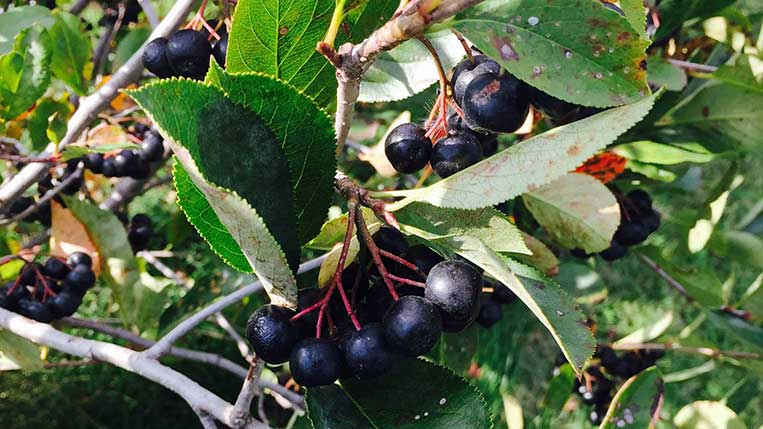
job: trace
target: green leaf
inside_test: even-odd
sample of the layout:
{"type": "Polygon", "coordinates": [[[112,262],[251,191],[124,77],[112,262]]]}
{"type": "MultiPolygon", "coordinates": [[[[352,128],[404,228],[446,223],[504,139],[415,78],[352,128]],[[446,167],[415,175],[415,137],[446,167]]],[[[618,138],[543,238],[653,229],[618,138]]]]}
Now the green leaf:
{"type": "Polygon", "coordinates": [[[713,75],[714,78],[730,84],[760,93],[763,93],[763,75],[760,70],[763,60],[757,57],[749,55],[739,55],[733,63],[722,65],[713,75]]]}
{"type": "Polygon", "coordinates": [[[401,225],[403,232],[414,230],[413,234],[428,240],[445,239],[466,236],[480,240],[495,252],[506,252],[524,254],[531,253],[525,244],[519,230],[508,219],[503,213],[491,208],[476,210],[445,209],[422,203],[414,203],[395,213],[395,217],[401,225]]]}
{"type": "Polygon", "coordinates": [[[63,81],[68,85],[79,95],[86,95],[88,87],[88,81],[85,68],[90,65],[89,61],[91,50],[90,42],[81,26],[79,18],[68,13],[60,12],[55,15],[55,24],[48,30],[53,44],[51,70],[55,77],[63,81]]]}
{"type": "MultiPolygon", "coordinates": [[[[421,42],[412,38],[393,49],[378,56],[376,60],[363,77],[360,92],[359,102],[374,102],[391,101],[405,99],[423,91],[439,80],[437,69],[431,55],[421,42]]],[[[448,28],[426,35],[437,51],[444,69],[448,70],[454,67],[465,54],[464,50],[457,38],[448,28]]]]}
{"type": "MultiPolygon", "coordinates": [[[[331,250],[335,244],[343,242],[344,237],[347,227],[348,217],[347,212],[338,217],[327,222],[322,226],[319,234],[311,241],[307,245],[307,247],[320,250],[331,250]]],[[[379,222],[372,210],[365,207],[361,207],[362,212],[367,225],[370,225],[379,222]]]]}
{"type": "Polygon", "coordinates": [[[665,332],[669,328],[673,321],[674,315],[673,311],[669,310],[661,317],[657,321],[650,320],[645,322],[646,326],[638,329],[617,341],[613,344],[637,344],[646,343],[657,338],[665,332]]]}
{"type": "Polygon", "coordinates": [[[13,50],[14,40],[20,32],[37,24],[47,28],[53,25],[54,21],[50,10],[42,6],[20,6],[4,12],[0,14],[0,55],[4,55],[13,50]]]}
{"type": "Polygon", "coordinates": [[[642,98],[649,93],[645,70],[645,50],[648,44],[625,18],[604,7],[598,2],[587,0],[569,0],[562,2],[549,2],[545,0],[489,0],[466,10],[456,17],[452,25],[486,54],[500,62],[507,70],[529,84],[560,99],[583,105],[602,107],[631,103],[642,98]]]}
{"type": "Polygon", "coordinates": [[[167,304],[167,297],[162,291],[148,286],[141,281],[141,270],[130,246],[124,226],[111,211],[101,209],[94,205],[76,198],[64,196],[66,206],[78,221],[84,225],[102,260],[101,278],[112,290],[116,302],[119,306],[118,314],[125,326],[131,328],[136,327],[140,332],[152,329],[157,325],[160,312],[150,310],[167,304]]]}
{"type": "Polygon", "coordinates": [[[555,415],[561,412],[564,406],[567,402],[573,390],[575,381],[575,372],[569,364],[563,364],[559,369],[559,373],[554,375],[554,377],[550,380],[543,403],[543,407],[544,413],[551,415],[555,415]]]}
{"type": "Polygon", "coordinates": [[[759,237],[753,234],[742,231],[715,231],[710,240],[709,246],[721,256],[758,270],[763,270],[763,240],[759,237]]]}
{"type": "Polygon", "coordinates": [[[650,141],[636,141],[615,146],[611,151],[630,160],[634,160],[639,162],[662,165],[673,165],[687,162],[696,163],[705,163],[717,158],[717,154],[707,151],[702,152],[689,150],[674,145],[661,143],[650,141]]]}
{"type": "Polygon", "coordinates": [[[335,95],[335,69],[315,48],[328,29],[335,3],[333,0],[295,0],[286,2],[282,0],[240,0],[236,5],[226,61],[227,69],[230,73],[253,72],[261,72],[280,79],[303,91],[321,105],[327,104],[335,95]]]}
{"type": "Polygon", "coordinates": [[[542,241],[535,237],[522,232],[523,239],[527,247],[532,253],[531,255],[526,255],[514,253],[507,255],[519,261],[534,267],[550,276],[553,276],[559,273],[559,260],[552,250],[542,241]]]}
{"type": "Polygon", "coordinates": [[[716,308],[724,305],[722,284],[713,270],[707,267],[704,267],[699,264],[692,264],[689,268],[676,266],[671,260],[664,257],[658,248],[652,247],[646,247],[640,250],[653,261],[664,271],[670,276],[679,282],[686,290],[689,295],[699,303],[709,308],[716,308]]]}
{"type": "Polygon", "coordinates": [[[67,118],[72,109],[70,105],[63,101],[59,101],[49,98],[44,98],[38,102],[35,108],[27,118],[27,126],[32,144],[32,148],[36,151],[40,151],[44,149],[50,141],[47,136],[46,131],[49,125],[48,118],[55,114],[62,118],[67,118]]]}
{"type": "Polygon", "coordinates": [[[136,150],[140,149],[140,146],[132,142],[116,142],[114,143],[106,143],[93,146],[76,146],[70,145],[65,147],[61,152],[61,159],[65,161],[81,157],[89,153],[100,153],[104,154],[106,153],[124,149],[136,150]]]}
{"type": "Polygon", "coordinates": [[[430,428],[488,429],[494,426],[483,398],[474,387],[447,369],[419,359],[404,359],[397,367],[384,376],[373,380],[358,381],[350,379],[342,380],[342,387],[335,385],[308,389],[306,400],[309,417],[315,429],[354,428],[360,429],[375,428],[425,429],[430,428]]]}
{"type": "Polygon", "coordinates": [[[711,323],[733,338],[735,338],[749,346],[753,347],[758,351],[763,351],[763,328],[752,324],[745,320],[734,315],[729,314],[719,310],[715,310],[707,313],[708,319],[711,323]]]}
{"type": "Polygon", "coordinates": [[[140,27],[131,28],[130,32],[123,37],[119,42],[114,51],[114,58],[111,65],[112,74],[125,64],[129,59],[147,40],[151,33],[151,28],[147,26],[138,26],[140,27]]]}
{"type": "Polygon", "coordinates": [[[593,354],[595,343],[591,333],[582,322],[585,318],[583,314],[575,308],[573,300],[557,284],[535,269],[511,260],[500,255],[483,240],[495,245],[505,240],[495,239],[501,235],[495,231],[495,237],[488,237],[489,228],[480,225],[473,230],[465,229],[456,222],[454,226],[448,223],[457,216],[452,215],[438,217],[425,209],[417,209],[418,203],[396,213],[397,218],[403,232],[420,237],[429,242],[431,246],[446,254],[457,253],[484,269],[486,273],[511,289],[547,328],[567,358],[579,373],[584,363],[593,354]]]}
{"type": "Polygon", "coordinates": [[[30,341],[5,330],[0,329],[0,371],[14,370],[19,369],[43,369],[43,363],[40,357],[40,348],[30,341]]]}
{"type": "Polygon", "coordinates": [[[443,333],[440,338],[437,344],[427,356],[440,365],[450,369],[459,373],[466,373],[470,366],[479,344],[479,330],[483,329],[476,323],[470,326],[462,332],[454,333],[443,333]]]}
{"type": "Polygon", "coordinates": [[[686,405],[678,411],[673,420],[674,423],[678,429],[747,429],[747,427],[742,419],[738,417],[735,412],[722,402],[712,401],[696,401],[686,405]]]}
{"type": "Polygon", "coordinates": [[[664,0],[659,3],[658,10],[660,21],[660,25],[657,32],[654,37],[654,40],[659,40],[669,36],[677,29],[681,28],[685,22],[695,18],[707,18],[713,16],[723,9],[733,4],[736,0],[664,0]]]}
{"type": "Polygon", "coordinates": [[[647,64],[648,74],[648,80],[650,84],[659,87],[663,86],[669,91],[681,91],[687,86],[687,76],[684,70],[674,65],[669,63],[660,57],[650,57],[647,64]]]}
{"type": "Polygon", "coordinates": [[[36,25],[19,33],[15,41],[13,50],[0,58],[0,114],[8,119],[14,118],[28,109],[44,94],[50,82],[50,67],[52,52],[52,42],[47,30],[39,25],[36,25]]]}
{"type": "Polygon", "coordinates": [[[643,39],[647,40],[649,39],[646,33],[646,25],[647,21],[646,19],[647,11],[642,0],[619,0],[619,4],[631,26],[643,39]]]}
{"type": "Polygon", "coordinates": [[[386,192],[387,195],[408,197],[387,209],[394,210],[415,201],[423,201],[441,207],[447,207],[471,209],[495,205],[549,183],[574,169],[630,128],[646,115],[652,107],[658,93],[631,105],[611,109],[580,121],[551,130],[517,144],[497,154],[428,187],[402,191],[386,192]]]}
{"type": "Polygon", "coordinates": [[[538,222],[555,241],[569,249],[582,249],[589,253],[596,253],[608,248],[620,222],[620,208],[616,199],[606,186],[592,176],[575,173],[570,173],[539,189],[531,191],[523,195],[523,202],[538,222]]]}
{"type": "Polygon", "coordinates": [[[759,149],[763,143],[763,92],[755,92],[739,86],[716,81],[710,81],[700,90],[677,106],[662,119],[658,123],[658,125],[686,128],[703,140],[699,142],[712,142],[713,140],[734,141],[748,149],[759,149]]]}
{"type": "Polygon", "coordinates": [[[644,428],[653,429],[660,417],[660,413],[664,399],[664,384],[660,371],[655,367],[651,367],[626,381],[617,393],[610,404],[608,411],[601,424],[599,429],[614,429],[623,427],[644,428]]]}
{"type": "MultiPolygon", "coordinates": [[[[286,159],[273,133],[257,114],[230,101],[218,89],[196,82],[175,79],[157,82],[130,93],[151,118],[169,142],[189,179],[181,189],[188,189],[190,181],[196,190],[179,199],[186,201],[180,205],[189,211],[189,203],[195,202],[192,211],[203,215],[188,218],[208,241],[210,246],[227,261],[237,260],[239,251],[245,255],[253,271],[262,282],[272,301],[277,304],[293,305],[296,301],[296,283],[292,272],[298,264],[299,250],[292,200],[282,196],[291,194],[291,187],[286,159]],[[234,238],[237,246],[230,249],[229,235],[234,238]],[[185,101],[177,104],[165,103],[169,99],[185,101]],[[204,199],[197,198],[199,192],[204,195],[204,199]],[[220,223],[226,227],[219,231],[220,223]]],[[[240,268],[240,258],[234,267],[240,268]]]]}
{"type": "Polygon", "coordinates": [[[651,164],[643,163],[629,159],[625,167],[634,173],[642,175],[652,180],[669,183],[674,181],[677,177],[675,173],[651,164]]]}
{"type": "Polygon", "coordinates": [[[224,73],[219,76],[221,86],[229,99],[256,113],[273,131],[281,146],[289,168],[289,175],[293,189],[294,211],[297,215],[298,229],[297,233],[300,243],[306,243],[318,233],[326,217],[333,193],[333,185],[336,168],[336,145],[333,124],[325,112],[306,96],[282,82],[267,76],[256,74],[232,75],[224,73]]]}

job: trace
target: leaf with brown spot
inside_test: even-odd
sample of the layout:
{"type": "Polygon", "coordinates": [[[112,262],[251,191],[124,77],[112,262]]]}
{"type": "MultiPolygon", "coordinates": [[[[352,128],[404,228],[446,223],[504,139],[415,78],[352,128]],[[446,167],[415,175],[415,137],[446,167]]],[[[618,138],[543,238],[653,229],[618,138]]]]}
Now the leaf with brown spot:
{"type": "Polygon", "coordinates": [[[69,210],[54,200],[51,203],[51,224],[50,255],[65,258],[72,253],[77,252],[83,252],[87,254],[92,258],[93,264],[93,270],[97,276],[100,274],[100,255],[90,237],[86,226],[79,221],[69,210]]]}

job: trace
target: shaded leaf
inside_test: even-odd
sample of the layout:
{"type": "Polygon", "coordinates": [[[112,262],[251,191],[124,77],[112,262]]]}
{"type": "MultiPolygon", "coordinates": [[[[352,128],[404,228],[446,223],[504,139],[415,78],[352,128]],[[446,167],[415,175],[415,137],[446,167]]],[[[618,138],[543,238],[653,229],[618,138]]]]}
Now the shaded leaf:
{"type": "Polygon", "coordinates": [[[763,351],[763,328],[752,324],[746,320],[719,310],[715,310],[707,313],[708,319],[715,326],[732,337],[748,345],[753,347],[759,351],[763,351]]]}
{"type": "Polygon", "coordinates": [[[687,86],[687,76],[684,70],[674,65],[669,63],[660,57],[650,57],[647,67],[648,71],[648,80],[650,84],[659,87],[663,86],[669,91],[681,91],[687,86]]]}
{"type": "Polygon", "coordinates": [[[89,61],[91,50],[90,41],[81,27],[79,18],[68,13],[60,12],[55,15],[55,24],[49,28],[49,33],[53,44],[51,70],[55,77],[61,80],[71,87],[74,92],[80,95],[87,94],[89,73],[85,67],[90,65],[89,61]]]}
{"type": "Polygon", "coordinates": [[[523,201],[534,217],[553,239],[568,249],[582,249],[589,253],[596,253],[608,248],[620,222],[620,209],[617,200],[605,185],[591,176],[572,172],[539,189],[531,191],[523,195],[523,201]]]}
{"type": "Polygon", "coordinates": [[[599,429],[613,429],[627,426],[637,428],[654,428],[660,417],[660,413],[664,399],[664,383],[660,372],[656,367],[652,367],[627,380],[616,394],[612,401],[599,429]]]}
{"type": "MultiPolygon", "coordinates": [[[[335,244],[343,242],[344,237],[347,227],[348,217],[347,212],[338,217],[327,222],[322,226],[319,234],[311,241],[307,245],[307,247],[320,250],[331,250],[335,244]]],[[[372,210],[365,207],[361,207],[362,213],[367,225],[371,225],[380,222],[372,210]]]]}
{"type": "Polygon", "coordinates": [[[642,253],[646,255],[670,276],[680,283],[691,297],[704,306],[712,308],[716,308],[724,304],[722,284],[713,270],[707,267],[703,267],[698,264],[693,264],[690,268],[677,266],[662,255],[658,248],[650,247],[646,247],[642,249],[642,253]]]}
{"type": "Polygon", "coordinates": [[[611,109],[580,121],[554,129],[524,141],[430,186],[421,189],[387,192],[387,195],[408,197],[387,209],[393,210],[415,201],[423,201],[438,206],[470,209],[495,205],[549,183],[572,170],[610,143],[640,120],[649,112],[659,93],[631,105],[611,109]]]}
{"type": "Polygon", "coordinates": [[[470,8],[458,15],[452,25],[486,54],[500,62],[508,71],[535,87],[558,98],[578,104],[602,107],[632,103],[649,93],[645,70],[645,50],[649,42],[640,37],[642,31],[636,31],[627,20],[597,2],[586,0],[569,0],[562,2],[549,2],[545,0],[490,0],[470,8]]]}
{"type": "Polygon", "coordinates": [[[67,118],[73,111],[72,107],[69,103],[48,98],[44,98],[37,103],[35,108],[27,118],[27,127],[32,144],[32,148],[36,151],[41,151],[47,146],[49,142],[46,131],[48,127],[48,118],[54,114],[58,113],[58,117],[69,119],[67,118]]]}
{"type": "Polygon", "coordinates": [[[13,42],[16,37],[21,31],[31,27],[36,24],[40,25],[46,29],[53,25],[54,21],[50,10],[43,6],[36,5],[34,6],[20,6],[3,12],[0,16],[0,55],[3,55],[13,50],[13,42]]]}
{"type": "Polygon", "coordinates": [[[12,119],[24,112],[36,102],[45,92],[50,82],[50,67],[52,55],[52,41],[47,31],[38,24],[18,34],[13,46],[13,50],[0,58],[0,112],[5,118],[12,119]]]}
{"type": "Polygon", "coordinates": [[[511,257],[536,268],[549,276],[556,276],[559,272],[559,260],[551,249],[542,241],[526,233],[522,232],[523,239],[527,247],[533,254],[527,255],[512,253],[511,257]]]}
{"type": "Polygon", "coordinates": [[[27,370],[32,369],[43,369],[43,363],[40,357],[40,348],[30,341],[24,338],[5,330],[0,329],[0,371],[23,369],[27,370]]]}
{"type": "Polygon", "coordinates": [[[572,393],[575,381],[575,372],[569,364],[563,364],[559,369],[558,373],[556,373],[550,381],[544,399],[543,404],[544,412],[554,415],[561,412],[565,404],[568,400],[572,393]]]}

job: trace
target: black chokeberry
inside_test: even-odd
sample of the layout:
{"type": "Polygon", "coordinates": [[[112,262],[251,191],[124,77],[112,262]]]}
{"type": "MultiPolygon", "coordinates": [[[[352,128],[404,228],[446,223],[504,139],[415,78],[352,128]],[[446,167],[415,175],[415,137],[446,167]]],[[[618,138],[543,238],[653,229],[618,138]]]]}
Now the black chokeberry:
{"type": "Polygon", "coordinates": [[[635,189],[627,194],[627,197],[631,203],[635,206],[638,211],[645,213],[652,209],[652,200],[649,194],[645,191],[641,189],[635,189]]]}
{"type": "Polygon", "coordinates": [[[481,274],[474,268],[468,264],[457,260],[448,260],[440,263],[433,267],[426,279],[425,297],[443,311],[443,326],[446,331],[456,331],[464,328],[476,318],[480,307],[480,295],[482,290],[483,280],[481,274]]]}
{"type": "Polygon", "coordinates": [[[127,175],[130,177],[137,180],[145,180],[151,176],[151,170],[150,166],[146,163],[141,161],[137,163],[130,173],[127,175]]]}
{"type": "Polygon", "coordinates": [[[615,240],[611,241],[611,246],[598,254],[606,261],[614,261],[622,258],[626,256],[628,252],[628,248],[622,244],[615,240]]]}
{"type": "Polygon", "coordinates": [[[83,159],[84,167],[92,172],[96,174],[102,174],[103,170],[104,159],[102,153],[92,152],[85,155],[83,159]]]}
{"type": "Polygon", "coordinates": [[[141,148],[138,152],[139,157],[143,162],[148,163],[161,160],[164,155],[164,149],[163,140],[160,134],[153,131],[149,131],[143,141],[141,148]]]}
{"type": "Polygon", "coordinates": [[[212,49],[212,54],[219,65],[224,68],[226,67],[226,59],[228,43],[228,33],[222,36],[220,40],[216,43],[212,49]]]}
{"type": "Polygon", "coordinates": [[[30,197],[26,197],[22,196],[15,200],[11,205],[8,210],[8,215],[14,216],[24,211],[28,208],[34,204],[34,198],[30,197]]]}
{"type": "Polygon", "coordinates": [[[168,38],[160,37],[153,40],[146,45],[143,52],[142,59],[144,67],[159,78],[170,78],[174,73],[167,56],[167,52],[168,38]]]}
{"type": "Polygon", "coordinates": [[[246,328],[246,337],[258,357],[271,364],[280,364],[287,361],[294,346],[300,338],[300,334],[298,326],[289,320],[296,314],[291,310],[280,306],[269,304],[258,308],[249,318],[246,328]]]}
{"type": "Polygon", "coordinates": [[[49,323],[56,319],[55,317],[48,307],[48,306],[41,302],[25,298],[19,300],[17,304],[17,312],[22,315],[42,323],[49,323]]]}
{"type": "Polygon", "coordinates": [[[102,174],[106,177],[119,177],[119,173],[117,169],[114,157],[110,157],[108,158],[104,158],[102,166],[102,174]]]}
{"type": "Polygon", "coordinates": [[[527,85],[513,76],[508,74],[485,73],[475,77],[466,88],[461,106],[463,110],[466,123],[474,130],[501,133],[510,133],[516,131],[524,123],[529,111],[529,101],[527,85]]]}
{"type": "Polygon", "coordinates": [[[618,228],[614,236],[615,240],[621,244],[627,246],[633,246],[641,243],[646,240],[649,234],[647,227],[638,220],[626,221],[624,219],[618,228]]]}
{"type": "Polygon", "coordinates": [[[504,304],[509,304],[513,302],[517,299],[516,295],[505,285],[501,283],[496,282],[493,286],[493,291],[492,298],[499,303],[504,304]]]}
{"type": "Polygon", "coordinates": [[[396,171],[408,174],[413,173],[425,167],[430,160],[432,149],[432,143],[430,139],[425,136],[425,130],[416,124],[410,123],[406,123],[395,128],[387,137],[385,143],[385,155],[396,171]]]}
{"type": "Polygon", "coordinates": [[[482,296],[480,309],[476,319],[477,323],[484,327],[491,327],[502,319],[502,309],[501,304],[493,299],[491,295],[487,294],[483,294],[482,296]]]}
{"type": "Polygon", "coordinates": [[[472,132],[479,142],[482,149],[482,153],[483,157],[489,157],[493,155],[497,152],[498,144],[498,139],[496,135],[492,133],[482,133],[471,129],[458,114],[458,113],[454,111],[449,114],[447,121],[448,130],[449,134],[457,134],[462,131],[468,131],[472,132]]]}
{"type": "Polygon", "coordinates": [[[311,387],[332,384],[341,376],[344,365],[342,353],[333,341],[323,338],[307,338],[296,344],[289,358],[289,368],[294,379],[300,386],[311,387]]]}
{"type": "Polygon", "coordinates": [[[558,122],[566,122],[577,112],[580,106],[557,98],[546,93],[534,87],[528,86],[528,92],[530,104],[536,109],[552,120],[558,122]]]}
{"type": "MultiPolygon", "coordinates": [[[[323,291],[316,287],[299,289],[298,294],[298,302],[297,313],[301,312],[319,301],[323,296],[323,291]]],[[[295,322],[301,332],[300,336],[305,337],[315,335],[319,310],[315,310],[302,316],[295,322]]],[[[324,324],[324,331],[326,328],[326,324],[324,324]]]]}
{"type": "Polygon", "coordinates": [[[428,274],[432,268],[438,263],[443,261],[444,259],[438,254],[425,245],[416,245],[410,247],[406,254],[406,259],[410,262],[416,265],[419,270],[424,274],[428,274]]]}
{"type": "Polygon", "coordinates": [[[133,216],[130,221],[130,226],[133,228],[142,227],[146,227],[153,228],[153,222],[149,216],[143,213],[138,213],[133,216]]]}
{"type": "Polygon", "coordinates": [[[128,235],[128,240],[134,252],[145,250],[148,246],[150,240],[153,233],[153,228],[146,226],[139,226],[134,228],[130,228],[128,235]]]}
{"type": "Polygon", "coordinates": [[[116,174],[119,176],[130,176],[137,168],[140,160],[136,152],[131,150],[126,149],[119,152],[117,155],[113,157],[114,161],[114,166],[116,170],[116,174]]]}
{"type": "Polygon", "coordinates": [[[62,280],[66,276],[70,270],[68,266],[64,262],[57,258],[53,257],[49,257],[44,264],[43,269],[44,274],[48,276],[58,280],[62,280]]]}
{"type": "Polygon", "coordinates": [[[371,323],[365,325],[359,330],[353,332],[344,339],[342,347],[344,355],[344,359],[349,371],[353,376],[359,379],[370,379],[381,375],[389,370],[393,365],[395,361],[395,355],[387,344],[383,334],[382,327],[377,323],[371,323]]]}
{"type": "Polygon", "coordinates": [[[374,241],[378,248],[399,256],[406,253],[408,249],[408,244],[403,234],[397,229],[393,227],[385,225],[380,228],[373,236],[374,241]]]}
{"type": "Polygon", "coordinates": [[[46,300],[46,304],[55,317],[59,318],[66,317],[73,315],[82,303],[82,298],[68,292],[60,292],[46,300]]]}
{"type": "Polygon", "coordinates": [[[438,308],[425,298],[414,296],[405,296],[395,301],[384,316],[382,324],[383,333],[388,345],[400,353],[409,356],[418,356],[427,353],[437,342],[442,330],[442,319],[438,308]]]}
{"type": "Polygon", "coordinates": [[[442,178],[446,178],[480,161],[482,157],[482,148],[473,132],[464,131],[459,133],[439,140],[432,150],[431,165],[436,174],[442,178]]]}
{"type": "Polygon", "coordinates": [[[74,252],[68,256],[67,261],[68,264],[73,267],[79,265],[83,265],[89,268],[92,268],[92,261],[91,257],[87,254],[83,252],[74,252]]]}
{"type": "Polygon", "coordinates": [[[24,299],[29,297],[29,293],[26,287],[21,284],[16,284],[14,287],[14,280],[5,284],[0,290],[0,308],[4,308],[8,310],[15,310],[20,299],[24,299]]]}
{"type": "Polygon", "coordinates": [[[28,286],[33,286],[38,282],[37,272],[42,272],[43,268],[39,263],[35,263],[31,264],[26,264],[22,269],[20,276],[20,284],[28,286]]]}
{"type": "Polygon", "coordinates": [[[656,210],[652,209],[640,219],[641,222],[650,234],[658,230],[661,224],[661,216],[656,210]]]}
{"type": "Polygon", "coordinates": [[[475,55],[472,60],[468,58],[460,62],[454,69],[451,80],[453,84],[454,96],[456,102],[460,105],[468,86],[475,77],[487,73],[492,73],[496,74],[500,73],[501,67],[497,62],[484,55],[475,55]]]}
{"type": "Polygon", "coordinates": [[[77,296],[84,296],[88,289],[94,286],[95,282],[95,274],[91,269],[85,265],[76,265],[65,277],[63,281],[63,288],[70,291],[77,296]]]}
{"type": "Polygon", "coordinates": [[[355,302],[360,302],[367,295],[369,288],[369,279],[367,273],[361,267],[359,263],[352,263],[343,269],[341,276],[342,285],[346,292],[349,299],[353,299],[353,290],[355,294],[355,302]]]}
{"type": "Polygon", "coordinates": [[[166,49],[166,54],[170,65],[176,74],[180,76],[198,80],[203,80],[209,67],[209,61],[212,50],[210,43],[204,35],[197,31],[190,29],[185,29],[176,32],[169,37],[166,49]]]}

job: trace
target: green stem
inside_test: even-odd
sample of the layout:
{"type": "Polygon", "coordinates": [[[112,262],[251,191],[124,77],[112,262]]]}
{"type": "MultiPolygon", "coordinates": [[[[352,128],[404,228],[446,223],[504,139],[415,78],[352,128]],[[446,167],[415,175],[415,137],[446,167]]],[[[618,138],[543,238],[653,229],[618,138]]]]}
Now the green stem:
{"type": "Polygon", "coordinates": [[[331,22],[323,41],[330,46],[334,48],[334,43],[340,26],[344,18],[344,9],[346,0],[336,0],[336,5],[332,17],[331,22]]]}

